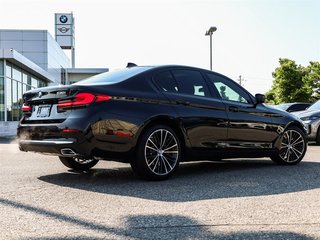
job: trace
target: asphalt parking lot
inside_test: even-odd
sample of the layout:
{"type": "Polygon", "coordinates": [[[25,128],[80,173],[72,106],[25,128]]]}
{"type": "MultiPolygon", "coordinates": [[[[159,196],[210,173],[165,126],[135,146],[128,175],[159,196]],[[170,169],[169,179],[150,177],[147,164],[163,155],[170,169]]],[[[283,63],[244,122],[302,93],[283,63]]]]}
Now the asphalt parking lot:
{"type": "Polygon", "coordinates": [[[0,179],[1,183],[0,194],[0,239],[320,239],[320,146],[310,146],[303,162],[296,166],[277,166],[267,159],[246,159],[210,162],[184,163],[175,177],[166,181],[158,182],[148,182],[137,179],[127,164],[111,162],[101,162],[91,171],[84,173],[68,171],[56,157],[20,152],[17,148],[17,144],[0,141],[0,179]]]}

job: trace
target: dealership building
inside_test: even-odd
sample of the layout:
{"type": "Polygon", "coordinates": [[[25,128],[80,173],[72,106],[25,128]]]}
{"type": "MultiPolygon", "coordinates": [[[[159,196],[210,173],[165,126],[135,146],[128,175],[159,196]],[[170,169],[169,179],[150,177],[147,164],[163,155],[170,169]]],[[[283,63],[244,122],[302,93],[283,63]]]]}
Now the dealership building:
{"type": "Polygon", "coordinates": [[[74,42],[74,20],[72,14],[55,14],[56,24],[56,35],[54,39],[47,30],[0,30],[0,136],[11,136],[15,135],[18,122],[22,116],[21,105],[22,107],[22,97],[25,92],[32,89],[53,85],[66,84],[70,84],[88,77],[108,71],[107,68],[74,68],[75,55],[74,42]],[[72,60],[68,58],[63,49],[70,49],[72,52],[72,60]]]}

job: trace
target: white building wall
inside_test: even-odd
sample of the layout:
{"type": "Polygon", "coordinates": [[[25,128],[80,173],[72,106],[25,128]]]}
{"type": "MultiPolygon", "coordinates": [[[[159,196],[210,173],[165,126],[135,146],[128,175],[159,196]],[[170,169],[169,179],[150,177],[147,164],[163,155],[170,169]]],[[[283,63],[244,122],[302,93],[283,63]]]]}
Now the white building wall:
{"type": "Polygon", "coordinates": [[[47,39],[46,34],[47,31],[41,30],[0,30],[0,48],[4,49],[8,49],[12,48],[45,70],[47,70],[47,48],[46,43],[47,39]]]}
{"type": "Polygon", "coordinates": [[[0,30],[0,49],[8,49],[12,48],[39,66],[43,69],[49,72],[55,79],[55,83],[57,84],[61,83],[61,67],[65,68],[69,68],[71,66],[70,61],[66,55],[57,43],[49,33],[45,30],[0,30]]]}
{"type": "Polygon", "coordinates": [[[47,60],[47,69],[50,74],[54,76],[54,78],[59,79],[59,84],[61,81],[61,68],[67,69],[66,68],[71,68],[71,64],[69,59],[55,40],[47,31],[47,53],[48,51],[47,60]]]}

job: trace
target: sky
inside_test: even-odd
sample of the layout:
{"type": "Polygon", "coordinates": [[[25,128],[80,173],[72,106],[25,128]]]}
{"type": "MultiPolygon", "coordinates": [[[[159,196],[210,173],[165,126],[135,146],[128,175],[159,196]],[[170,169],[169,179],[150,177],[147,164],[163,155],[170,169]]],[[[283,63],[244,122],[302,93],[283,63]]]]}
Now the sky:
{"type": "Polygon", "coordinates": [[[241,76],[244,80],[243,85],[252,93],[264,93],[270,89],[273,80],[272,73],[279,65],[278,58],[289,58],[304,66],[308,65],[310,61],[319,61],[320,55],[320,0],[186,0],[92,0],[0,0],[0,29],[47,29],[54,38],[54,13],[66,13],[73,12],[75,19],[76,67],[108,68],[112,70],[125,67],[128,61],[141,65],[178,64],[210,69],[210,38],[204,34],[211,26],[217,27],[217,31],[213,33],[213,70],[236,80],[241,76]]]}

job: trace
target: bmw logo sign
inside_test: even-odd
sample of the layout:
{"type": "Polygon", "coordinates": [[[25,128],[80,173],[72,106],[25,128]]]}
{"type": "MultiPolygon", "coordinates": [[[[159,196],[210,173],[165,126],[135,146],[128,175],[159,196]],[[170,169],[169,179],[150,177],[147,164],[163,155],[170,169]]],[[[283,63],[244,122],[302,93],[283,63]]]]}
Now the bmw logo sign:
{"type": "Polygon", "coordinates": [[[68,21],[68,17],[65,15],[61,15],[59,19],[61,23],[66,23],[68,21]]]}

